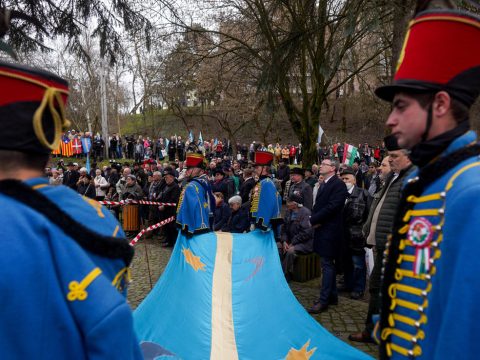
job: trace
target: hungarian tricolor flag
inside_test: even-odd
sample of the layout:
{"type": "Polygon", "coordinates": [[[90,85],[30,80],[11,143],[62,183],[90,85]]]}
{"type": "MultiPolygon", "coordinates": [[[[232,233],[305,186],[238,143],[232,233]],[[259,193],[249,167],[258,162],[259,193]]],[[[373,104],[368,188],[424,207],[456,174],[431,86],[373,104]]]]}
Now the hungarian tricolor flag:
{"type": "Polygon", "coordinates": [[[62,137],[61,147],[61,151],[63,156],[67,157],[71,157],[73,155],[73,151],[72,142],[66,135],[63,139],[62,137]]]}
{"type": "Polygon", "coordinates": [[[76,137],[71,140],[73,150],[73,154],[77,155],[78,154],[82,154],[83,150],[82,149],[82,144],[80,139],[76,137]]]}
{"type": "Polygon", "coordinates": [[[358,157],[358,148],[354,147],[354,146],[349,144],[345,144],[344,149],[343,163],[349,165],[347,166],[352,166],[356,157],[358,157]]]}

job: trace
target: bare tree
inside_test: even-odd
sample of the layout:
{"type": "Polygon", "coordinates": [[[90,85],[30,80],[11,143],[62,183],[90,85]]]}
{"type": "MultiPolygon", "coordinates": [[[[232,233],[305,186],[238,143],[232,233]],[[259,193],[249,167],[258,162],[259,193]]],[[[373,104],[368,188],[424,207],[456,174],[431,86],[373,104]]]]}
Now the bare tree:
{"type": "Polygon", "coordinates": [[[379,60],[379,56],[384,49],[383,44],[367,40],[375,36],[374,31],[382,22],[387,20],[389,14],[378,14],[377,1],[363,0],[347,0],[342,2],[330,0],[224,0],[200,2],[207,8],[211,9],[214,4],[221,10],[216,29],[195,28],[177,19],[177,25],[190,32],[211,34],[216,39],[215,50],[209,55],[217,57],[226,54],[233,54],[231,65],[248,65],[247,69],[256,88],[263,92],[270,93],[269,99],[279,98],[290,123],[298,138],[302,142],[305,162],[310,165],[316,158],[316,142],[322,110],[330,96],[354,77],[379,60]],[[355,66],[339,75],[348,54],[356,46],[361,46],[362,42],[370,44],[355,66]]]}

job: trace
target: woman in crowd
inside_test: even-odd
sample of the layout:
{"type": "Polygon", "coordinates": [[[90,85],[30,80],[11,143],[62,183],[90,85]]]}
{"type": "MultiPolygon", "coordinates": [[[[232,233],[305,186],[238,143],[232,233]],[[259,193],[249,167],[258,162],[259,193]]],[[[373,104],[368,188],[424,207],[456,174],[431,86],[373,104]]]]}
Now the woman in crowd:
{"type": "Polygon", "coordinates": [[[106,191],[108,191],[109,186],[110,186],[106,179],[102,176],[102,173],[100,169],[96,169],[95,172],[94,184],[95,186],[96,195],[95,199],[98,201],[102,201],[104,200],[106,195],[106,191]]]}
{"type": "Polygon", "coordinates": [[[231,210],[231,214],[226,224],[222,229],[222,231],[234,233],[240,233],[247,232],[250,227],[249,215],[249,211],[248,207],[244,206],[242,208],[242,198],[236,194],[235,196],[231,197],[228,202],[231,210]]]}

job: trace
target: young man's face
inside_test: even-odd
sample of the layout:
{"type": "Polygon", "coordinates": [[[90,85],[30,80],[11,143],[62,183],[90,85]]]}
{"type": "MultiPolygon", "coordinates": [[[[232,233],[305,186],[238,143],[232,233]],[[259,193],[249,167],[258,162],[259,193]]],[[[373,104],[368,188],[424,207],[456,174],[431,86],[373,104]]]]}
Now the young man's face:
{"type": "Polygon", "coordinates": [[[397,93],[394,98],[392,110],[387,120],[386,125],[390,128],[393,135],[397,138],[398,144],[401,148],[410,149],[417,144],[421,142],[422,135],[425,131],[427,115],[427,110],[421,107],[417,100],[413,97],[402,93],[397,93]]]}

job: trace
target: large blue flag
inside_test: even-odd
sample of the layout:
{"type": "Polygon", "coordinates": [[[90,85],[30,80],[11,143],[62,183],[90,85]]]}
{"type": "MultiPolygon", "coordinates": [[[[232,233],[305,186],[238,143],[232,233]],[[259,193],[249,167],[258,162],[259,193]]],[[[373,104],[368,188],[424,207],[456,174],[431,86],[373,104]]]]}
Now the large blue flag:
{"type": "Polygon", "coordinates": [[[234,234],[223,232],[213,232],[187,237],[180,233],[168,264],[159,281],[133,314],[135,330],[144,351],[145,359],[180,359],[187,360],[210,359],[269,360],[292,359],[329,360],[366,360],[373,359],[330,333],[308,314],[292,293],[284,277],[272,231],[255,231],[243,234],[234,234]]]}

